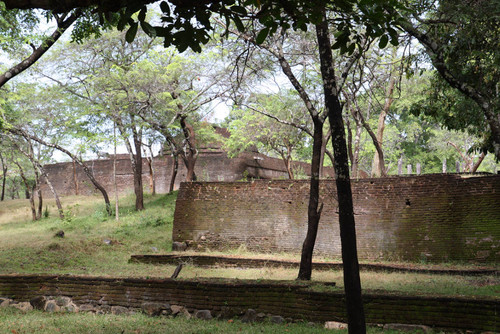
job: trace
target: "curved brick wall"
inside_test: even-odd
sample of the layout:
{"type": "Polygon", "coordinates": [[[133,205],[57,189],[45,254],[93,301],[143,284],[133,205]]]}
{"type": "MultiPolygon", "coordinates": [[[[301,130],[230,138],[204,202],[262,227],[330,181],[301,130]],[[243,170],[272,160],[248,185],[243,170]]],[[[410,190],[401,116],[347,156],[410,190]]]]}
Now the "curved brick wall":
{"type": "MultiPolygon", "coordinates": [[[[500,262],[500,175],[467,177],[451,174],[432,174],[430,175],[356,180],[352,182],[359,253],[360,258],[421,261],[475,261],[500,262]]],[[[250,182],[206,182],[182,183],[178,196],[174,220],[173,241],[188,241],[191,247],[217,249],[236,248],[243,244],[249,249],[263,251],[282,251],[299,252],[305,235],[307,222],[308,181],[261,180],[250,182]]],[[[340,246],[335,183],[332,179],[321,183],[321,201],[324,205],[315,252],[333,256],[340,256],[340,246]]]]}
{"type": "MultiPolygon", "coordinates": [[[[248,281],[188,281],[168,279],[137,279],[61,276],[25,275],[0,275],[0,296],[14,299],[18,301],[27,301],[36,296],[69,296],[77,304],[88,304],[133,307],[140,308],[143,302],[159,302],[185,306],[191,311],[195,309],[210,309],[215,316],[232,317],[242,315],[249,307],[260,312],[309,321],[319,322],[336,320],[345,321],[344,294],[339,292],[313,292],[305,285],[248,281]]],[[[363,299],[367,322],[377,324],[395,323],[420,324],[442,328],[448,328],[498,332],[500,328],[500,303],[497,299],[475,298],[420,297],[374,294],[364,294],[363,299]]]]}

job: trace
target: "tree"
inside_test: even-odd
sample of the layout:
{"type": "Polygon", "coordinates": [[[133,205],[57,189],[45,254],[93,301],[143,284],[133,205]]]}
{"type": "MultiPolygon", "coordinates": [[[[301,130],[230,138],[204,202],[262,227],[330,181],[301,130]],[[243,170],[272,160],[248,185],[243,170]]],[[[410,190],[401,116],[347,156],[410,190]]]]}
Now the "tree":
{"type": "Polygon", "coordinates": [[[287,122],[293,124],[299,124],[305,121],[302,113],[295,112],[302,108],[301,103],[293,93],[285,90],[284,92],[270,95],[266,94],[260,94],[256,96],[254,102],[249,101],[242,104],[242,110],[233,110],[232,115],[233,119],[228,126],[231,136],[226,140],[225,145],[230,156],[235,156],[239,153],[246,150],[255,148],[260,152],[270,155],[278,155],[282,160],[286,169],[289,179],[294,179],[294,172],[292,166],[292,162],[293,158],[305,143],[304,138],[306,134],[301,128],[290,126],[287,122]],[[286,121],[276,121],[273,117],[286,121]]]}
{"type": "MultiPolygon", "coordinates": [[[[496,0],[476,1],[463,1],[441,0],[436,3],[432,1],[426,1],[422,4],[411,3],[409,10],[400,12],[401,17],[400,24],[401,28],[417,39],[423,46],[430,60],[442,79],[451,87],[459,91],[466,99],[474,102],[481,111],[483,120],[488,126],[488,137],[483,146],[483,150],[488,150],[494,153],[497,159],[500,160],[500,96],[498,92],[498,83],[500,79],[500,56],[498,52],[500,48],[500,30],[498,26],[498,16],[500,12],[500,6],[496,0]]],[[[454,117],[462,129],[467,128],[468,124],[467,116],[471,113],[460,113],[454,117]]],[[[434,102],[440,104],[440,100],[434,102]]]]}

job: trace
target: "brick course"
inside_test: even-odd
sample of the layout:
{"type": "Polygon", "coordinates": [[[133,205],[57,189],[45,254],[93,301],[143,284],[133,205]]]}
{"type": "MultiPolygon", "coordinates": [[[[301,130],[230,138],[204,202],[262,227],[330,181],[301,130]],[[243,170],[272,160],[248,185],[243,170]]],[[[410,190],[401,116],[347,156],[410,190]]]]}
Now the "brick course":
{"type": "MultiPolygon", "coordinates": [[[[407,260],[414,261],[469,261],[500,262],[500,175],[476,176],[463,176],[455,174],[429,174],[431,175],[354,180],[352,184],[359,256],[363,259],[407,260]]],[[[174,218],[173,241],[188,241],[191,248],[225,249],[238,247],[243,244],[249,249],[264,252],[274,251],[299,252],[306,232],[309,181],[272,180],[258,180],[251,182],[202,182],[182,183],[178,196],[174,218]]],[[[331,180],[321,181],[320,200],[324,205],[314,253],[340,257],[340,246],[335,182],[331,180]]]]}

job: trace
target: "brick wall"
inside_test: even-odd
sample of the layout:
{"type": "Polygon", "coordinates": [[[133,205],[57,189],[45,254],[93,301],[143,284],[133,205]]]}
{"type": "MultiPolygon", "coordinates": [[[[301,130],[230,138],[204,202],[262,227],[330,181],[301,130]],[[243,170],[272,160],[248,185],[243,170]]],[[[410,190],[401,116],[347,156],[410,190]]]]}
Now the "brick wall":
{"type": "MultiPolygon", "coordinates": [[[[375,259],[425,261],[473,261],[500,262],[500,175],[469,177],[451,174],[431,174],[432,175],[357,180],[352,182],[359,255],[361,259],[375,259]]],[[[188,241],[191,247],[217,249],[236,248],[243,244],[249,249],[260,251],[280,251],[299,252],[306,232],[309,181],[276,180],[272,181],[258,180],[253,182],[236,182],[182,183],[178,196],[174,220],[173,241],[188,241]]],[[[321,181],[321,201],[324,206],[314,253],[340,257],[340,246],[335,182],[331,181],[321,181]]]]}
{"type": "MultiPolygon", "coordinates": [[[[344,294],[340,292],[313,291],[305,285],[280,283],[261,283],[254,281],[191,281],[167,279],[133,279],[65,276],[27,275],[0,275],[0,296],[14,299],[18,301],[27,301],[36,296],[69,296],[77,304],[87,304],[132,307],[139,308],[143,302],[157,302],[183,306],[192,311],[196,309],[209,309],[214,316],[229,317],[239,316],[250,308],[260,312],[309,321],[321,322],[334,320],[346,322],[344,294]]],[[[378,294],[364,294],[363,298],[367,322],[377,324],[395,323],[418,324],[446,328],[498,332],[500,328],[499,299],[483,298],[459,298],[386,295],[378,294]]]]}
{"type": "MultiPolygon", "coordinates": [[[[258,153],[244,152],[235,158],[229,159],[226,152],[219,150],[203,152],[199,157],[195,166],[195,172],[199,181],[235,181],[240,180],[246,176],[250,178],[288,178],[282,159],[271,158],[258,153]]],[[[79,165],[74,166],[72,162],[50,164],[45,166],[51,182],[59,195],[76,195],[75,174],[78,186],[78,194],[85,195],[97,194],[98,192],[79,165]]],[[[86,162],[97,181],[101,183],[108,192],[114,191],[113,176],[113,159],[100,159],[86,162]]],[[[156,189],[157,193],[167,193],[170,182],[173,162],[171,156],[162,156],[154,158],[156,189]]],[[[131,163],[128,155],[121,154],[117,159],[117,178],[118,190],[121,194],[133,192],[133,177],[131,163]]],[[[150,191],[150,176],[145,158],[143,164],[143,184],[146,191],[150,191]]],[[[186,176],[186,170],[181,158],[175,187],[177,189],[186,176]]],[[[294,168],[299,168],[307,174],[310,168],[310,164],[299,162],[294,162],[294,168]]],[[[45,196],[53,196],[45,183],[42,187],[45,196]]],[[[326,175],[333,175],[332,168],[326,168],[326,175]]]]}

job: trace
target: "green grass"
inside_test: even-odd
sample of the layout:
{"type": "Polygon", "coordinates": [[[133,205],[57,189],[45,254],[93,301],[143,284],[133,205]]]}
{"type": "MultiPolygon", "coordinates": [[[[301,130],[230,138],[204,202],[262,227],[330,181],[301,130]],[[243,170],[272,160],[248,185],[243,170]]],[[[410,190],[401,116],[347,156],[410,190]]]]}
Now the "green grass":
{"type": "MultiPolygon", "coordinates": [[[[26,333],[49,334],[58,333],[85,334],[89,333],[98,334],[106,334],[127,333],[131,334],[176,333],[195,333],[199,334],[224,333],[246,333],[250,334],[257,333],[267,333],[271,334],[280,333],[347,333],[346,330],[338,331],[326,330],[320,325],[310,325],[306,323],[273,324],[269,322],[257,323],[243,323],[237,320],[214,320],[206,321],[195,319],[159,317],[151,317],[140,314],[121,316],[108,314],[104,315],[96,315],[89,313],[77,313],[67,314],[44,313],[40,311],[32,311],[25,313],[13,308],[0,309],[0,334],[21,334],[26,333]]],[[[375,328],[369,328],[368,333],[382,333],[382,330],[375,328]]],[[[390,333],[390,331],[383,332],[390,333]]]]}

